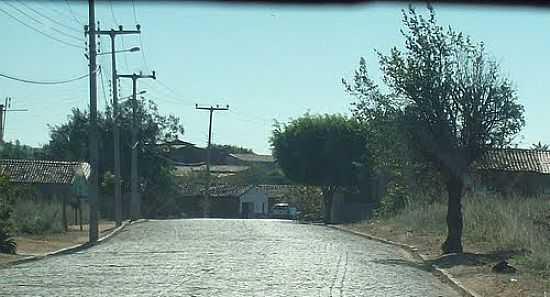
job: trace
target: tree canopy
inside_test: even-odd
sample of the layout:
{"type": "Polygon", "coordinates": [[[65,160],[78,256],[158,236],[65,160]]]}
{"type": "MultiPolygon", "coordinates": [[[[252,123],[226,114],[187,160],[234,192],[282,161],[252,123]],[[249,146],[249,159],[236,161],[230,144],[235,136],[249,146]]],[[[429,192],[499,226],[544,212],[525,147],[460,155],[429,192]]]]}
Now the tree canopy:
{"type": "MultiPolygon", "coordinates": [[[[137,111],[138,138],[142,144],[138,157],[140,190],[143,194],[143,210],[145,216],[166,215],[165,211],[170,211],[170,207],[165,203],[171,203],[168,194],[175,190],[175,183],[172,176],[169,163],[162,155],[158,147],[153,144],[175,139],[177,135],[183,133],[183,128],[178,119],[173,115],[166,116],[160,114],[156,105],[151,101],[139,101],[137,111]]],[[[50,159],[59,160],[88,160],[88,147],[89,113],[78,109],[73,109],[68,121],[62,124],[50,127],[50,141],[44,148],[45,153],[50,159]]],[[[98,123],[100,139],[100,170],[99,175],[103,194],[112,194],[112,175],[114,163],[113,120],[109,110],[98,113],[98,123]]],[[[121,105],[121,111],[119,116],[121,160],[121,176],[123,192],[128,192],[130,187],[131,125],[132,115],[131,102],[127,101],[121,105]]],[[[111,210],[110,205],[106,205],[103,210],[107,212],[111,210]]]]}
{"type": "MultiPolygon", "coordinates": [[[[352,83],[343,82],[349,93],[358,99],[354,114],[364,121],[377,123],[390,122],[386,127],[397,127],[391,131],[399,133],[408,149],[437,170],[445,182],[449,198],[447,221],[449,234],[442,248],[444,252],[462,252],[462,221],[461,202],[465,175],[469,172],[471,164],[490,148],[508,146],[524,124],[523,110],[511,81],[501,74],[499,66],[487,52],[484,44],[472,41],[469,36],[438,24],[432,7],[428,6],[428,17],[419,14],[413,7],[403,11],[403,35],[405,42],[404,47],[393,47],[388,54],[378,52],[380,67],[383,73],[384,88],[379,87],[368,77],[366,62],[363,58],[352,83]]],[[[401,151],[390,143],[388,153],[396,153],[401,151]]]]}
{"type": "Polygon", "coordinates": [[[289,179],[297,183],[318,186],[322,189],[325,201],[325,219],[330,221],[330,209],[332,205],[332,198],[337,187],[342,186],[355,185],[357,176],[355,168],[362,160],[366,146],[366,139],[359,122],[340,115],[317,115],[305,114],[305,115],[286,124],[276,124],[271,140],[274,156],[282,170],[289,179]]]}

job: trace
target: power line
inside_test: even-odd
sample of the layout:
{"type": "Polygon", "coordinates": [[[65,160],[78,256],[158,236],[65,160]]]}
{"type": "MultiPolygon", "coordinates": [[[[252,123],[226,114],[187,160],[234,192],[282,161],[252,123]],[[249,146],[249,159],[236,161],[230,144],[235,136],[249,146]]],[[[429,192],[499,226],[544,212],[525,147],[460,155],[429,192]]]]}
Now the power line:
{"type": "Polygon", "coordinates": [[[83,24],[75,14],[68,0],[65,0],[66,6],[67,6],[69,11],[73,18],[79,25],[84,26],[84,22],[83,24]]]}
{"type": "Polygon", "coordinates": [[[111,15],[116,26],[117,25],[118,27],[118,22],[115,15],[112,2],[113,1],[109,0],[110,9],[111,13],[111,15]]]}
{"type": "MultiPolygon", "coordinates": [[[[145,53],[142,38],[140,33],[139,37],[139,41],[141,49],[142,59],[143,59],[144,67],[147,69],[149,69],[145,55],[145,53]]],[[[135,5],[135,0],[132,0],[132,4],[134,20],[136,24],[138,23],[137,18],[136,10],[135,5]]]]}
{"type": "Polygon", "coordinates": [[[68,42],[53,36],[34,27],[22,21],[5,10],[1,8],[0,7],[0,11],[21,24],[30,29],[46,37],[61,43],[65,45],[82,49],[84,49],[84,47],[83,46],[68,42]]]}
{"type": "Polygon", "coordinates": [[[45,18],[50,21],[57,24],[70,30],[77,33],[82,33],[81,31],[65,24],[54,19],[45,14],[44,14],[25,3],[20,0],[15,0],[20,3],[24,6],[38,15],[43,16],[41,17],[45,18]]]}
{"type": "MultiPolygon", "coordinates": [[[[111,15],[114,22],[116,26],[119,26],[119,24],[115,14],[112,2],[112,0],[109,0],[109,3],[111,15]]],[[[126,71],[130,71],[126,53],[124,53],[123,58],[124,56],[124,61],[126,69],[126,71]]],[[[124,40],[124,36],[121,36],[121,40],[122,46],[124,49],[126,48],[124,40]]]]}
{"type": "MultiPolygon", "coordinates": [[[[21,14],[41,25],[44,25],[44,23],[38,19],[27,13],[13,4],[9,2],[5,2],[6,4],[16,10],[21,14]]],[[[55,31],[60,34],[78,41],[83,41],[83,39],[70,34],[52,27],[48,27],[51,29],[55,31]]],[[[22,3],[25,7],[26,7],[26,5],[22,3]]]]}
{"type": "Polygon", "coordinates": [[[9,78],[7,79],[15,80],[20,82],[33,84],[46,85],[55,85],[68,83],[83,79],[89,76],[91,74],[85,74],[78,77],[66,80],[58,81],[38,81],[26,79],[19,78],[12,76],[0,73],[0,77],[9,78]]]}

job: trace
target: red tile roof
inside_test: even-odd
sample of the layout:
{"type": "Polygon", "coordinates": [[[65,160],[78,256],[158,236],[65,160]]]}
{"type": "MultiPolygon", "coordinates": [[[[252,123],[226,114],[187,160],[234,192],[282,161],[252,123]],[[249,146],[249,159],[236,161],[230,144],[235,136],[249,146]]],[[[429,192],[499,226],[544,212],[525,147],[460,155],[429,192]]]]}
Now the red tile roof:
{"type": "Polygon", "coordinates": [[[489,151],[483,155],[479,162],[474,165],[479,170],[491,170],[517,172],[527,172],[543,174],[550,174],[550,151],[543,151],[524,149],[505,149],[501,150],[495,150],[489,151]]]}
{"type": "Polygon", "coordinates": [[[264,162],[271,163],[275,162],[274,157],[271,155],[248,154],[247,154],[231,154],[229,155],[241,161],[248,162],[264,162]]]}
{"type": "Polygon", "coordinates": [[[38,160],[0,159],[0,175],[9,177],[10,181],[16,183],[45,184],[72,184],[76,176],[83,176],[87,178],[89,177],[91,169],[89,164],[84,162],[62,161],[38,160]]]}

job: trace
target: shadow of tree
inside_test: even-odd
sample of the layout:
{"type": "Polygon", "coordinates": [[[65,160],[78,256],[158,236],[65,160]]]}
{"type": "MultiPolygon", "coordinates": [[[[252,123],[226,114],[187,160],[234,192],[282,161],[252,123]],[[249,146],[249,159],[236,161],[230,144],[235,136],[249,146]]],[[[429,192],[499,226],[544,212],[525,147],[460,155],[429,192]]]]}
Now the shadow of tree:
{"type": "Polygon", "coordinates": [[[524,250],[510,250],[508,251],[497,251],[486,253],[472,253],[450,254],[446,254],[434,259],[423,261],[416,261],[400,259],[391,259],[373,260],[374,263],[386,265],[398,265],[411,267],[429,272],[433,270],[434,265],[440,268],[451,268],[457,266],[481,266],[498,262],[503,260],[507,260],[512,257],[518,255],[523,255],[528,252],[524,250]]]}

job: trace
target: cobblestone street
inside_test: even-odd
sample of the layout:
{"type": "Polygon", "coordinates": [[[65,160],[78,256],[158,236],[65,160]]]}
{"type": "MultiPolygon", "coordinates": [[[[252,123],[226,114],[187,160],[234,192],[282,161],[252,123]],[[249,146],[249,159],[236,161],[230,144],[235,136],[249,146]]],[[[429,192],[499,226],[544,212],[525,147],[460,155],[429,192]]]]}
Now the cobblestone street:
{"type": "Polygon", "coordinates": [[[23,264],[0,270],[0,296],[286,296],[453,296],[460,296],[427,272],[406,264],[404,254],[399,249],[350,234],[320,226],[298,224],[286,221],[254,220],[220,220],[198,219],[189,220],[153,221],[132,225],[105,243],[81,252],[23,264]]]}

